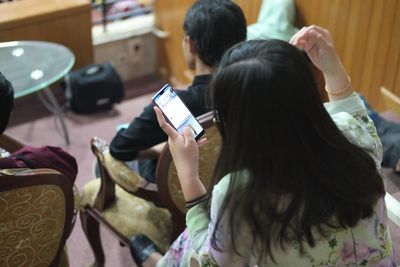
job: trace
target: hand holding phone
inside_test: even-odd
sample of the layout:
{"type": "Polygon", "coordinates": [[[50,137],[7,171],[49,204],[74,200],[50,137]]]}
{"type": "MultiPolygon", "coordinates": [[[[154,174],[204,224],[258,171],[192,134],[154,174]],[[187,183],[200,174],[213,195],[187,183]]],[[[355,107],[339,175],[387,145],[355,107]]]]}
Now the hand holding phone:
{"type": "Polygon", "coordinates": [[[187,128],[184,129],[182,135],[171,125],[166,120],[161,110],[156,105],[154,109],[160,126],[169,137],[168,142],[170,151],[178,174],[185,200],[188,201],[196,198],[205,194],[206,190],[199,177],[198,171],[199,151],[199,147],[207,141],[203,137],[198,143],[194,138],[192,132],[187,128]]]}
{"type": "Polygon", "coordinates": [[[195,140],[199,140],[204,133],[204,130],[200,124],[176,93],[173,89],[171,85],[167,84],[159,91],[152,98],[155,104],[163,113],[168,122],[180,133],[182,134],[185,128],[190,128],[195,136],[195,140]]]}
{"type": "Polygon", "coordinates": [[[170,151],[174,161],[178,174],[185,200],[191,200],[196,198],[205,194],[206,190],[199,177],[198,171],[199,149],[198,147],[206,142],[204,138],[197,142],[196,141],[204,134],[204,130],[196,119],[181,100],[176,94],[170,85],[166,85],[152,98],[156,105],[154,109],[160,126],[169,138],[168,142],[170,151]],[[191,132],[188,127],[193,130],[191,132]]]}

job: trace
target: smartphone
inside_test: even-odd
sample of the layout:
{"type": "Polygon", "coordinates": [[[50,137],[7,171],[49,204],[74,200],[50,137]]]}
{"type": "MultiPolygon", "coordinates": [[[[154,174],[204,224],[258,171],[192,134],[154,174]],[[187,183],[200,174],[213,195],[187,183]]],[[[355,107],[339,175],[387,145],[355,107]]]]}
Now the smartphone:
{"type": "Polygon", "coordinates": [[[154,95],[152,99],[154,102],[160,109],[163,113],[170,124],[181,134],[186,127],[190,127],[195,135],[195,139],[197,140],[203,136],[204,132],[203,128],[187,107],[179,97],[174,90],[171,85],[167,84],[159,91],[154,95]]]}

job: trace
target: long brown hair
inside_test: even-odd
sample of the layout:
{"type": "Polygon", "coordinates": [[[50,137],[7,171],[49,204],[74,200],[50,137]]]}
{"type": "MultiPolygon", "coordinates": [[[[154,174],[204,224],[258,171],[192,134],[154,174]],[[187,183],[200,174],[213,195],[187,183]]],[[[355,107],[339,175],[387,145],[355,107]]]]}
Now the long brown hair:
{"type": "MultiPolygon", "coordinates": [[[[372,157],[361,148],[349,142],[335,124],[323,105],[306,56],[295,47],[283,41],[271,40],[267,41],[250,41],[239,44],[227,51],[213,80],[210,92],[213,106],[219,118],[218,126],[222,136],[223,143],[215,174],[217,181],[227,174],[231,175],[230,183],[220,211],[217,223],[221,221],[222,216],[228,216],[233,246],[237,247],[236,237],[244,223],[251,231],[254,252],[260,260],[269,255],[273,259],[273,248],[279,246],[284,249],[288,241],[298,241],[302,253],[305,242],[312,247],[316,244],[315,229],[324,237],[331,229],[354,227],[359,221],[372,215],[374,206],[384,193],[383,183],[372,157]]],[[[213,242],[214,248],[220,249],[217,243],[213,242]]]]}

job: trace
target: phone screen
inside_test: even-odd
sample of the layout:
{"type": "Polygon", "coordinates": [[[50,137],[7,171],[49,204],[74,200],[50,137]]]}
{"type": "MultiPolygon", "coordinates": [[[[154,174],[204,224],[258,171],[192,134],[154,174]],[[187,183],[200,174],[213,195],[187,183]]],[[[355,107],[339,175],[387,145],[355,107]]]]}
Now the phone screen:
{"type": "Polygon", "coordinates": [[[192,114],[173,89],[171,85],[167,84],[153,97],[153,100],[158,107],[159,107],[166,117],[170,123],[178,132],[182,133],[186,127],[190,127],[194,133],[196,141],[204,134],[204,130],[200,124],[197,120],[192,114]]]}

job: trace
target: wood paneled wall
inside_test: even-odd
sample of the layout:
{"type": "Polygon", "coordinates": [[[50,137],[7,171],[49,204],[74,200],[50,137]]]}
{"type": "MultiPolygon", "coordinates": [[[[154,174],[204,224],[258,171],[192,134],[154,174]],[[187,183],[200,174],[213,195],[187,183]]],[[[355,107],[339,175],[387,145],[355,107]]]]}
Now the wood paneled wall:
{"type": "Polygon", "coordinates": [[[234,0],[242,9],[246,17],[247,24],[252,24],[256,22],[258,17],[259,11],[261,4],[262,0],[234,0]]]}
{"type": "Polygon", "coordinates": [[[296,0],[298,20],[300,24],[306,25],[313,24],[318,24],[330,30],[333,36],[338,53],[351,77],[355,89],[363,93],[375,108],[380,107],[380,93],[379,89],[382,84],[396,94],[400,96],[400,1],[396,0],[331,0],[327,1],[319,0],[296,0]]]}
{"type": "MultiPolygon", "coordinates": [[[[396,94],[400,96],[400,0],[294,0],[297,8],[298,26],[316,24],[326,27],[332,33],[337,51],[352,79],[354,88],[364,94],[375,108],[380,108],[380,85],[384,86],[396,94]]],[[[160,7],[157,12],[157,20],[163,29],[169,31],[171,35],[164,46],[170,67],[171,73],[188,83],[187,77],[183,74],[186,67],[182,55],[180,43],[183,36],[182,23],[186,9],[194,2],[189,0],[176,0],[164,1],[160,0],[155,2],[160,7]]],[[[255,22],[258,16],[258,11],[262,0],[235,0],[242,8],[249,24],[255,22]]]]}
{"type": "Polygon", "coordinates": [[[93,51],[91,29],[91,6],[89,0],[27,0],[25,1],[8,2],[0,5],[0,42],[20,40],[39,40],[59,43],[65,45],[74,52],[76,60],[74,67],[77,68],[93,63],[93,51]]]}
{"type": "Polygon", "coordinates": [[[155,3],[155,10],[156,26],[161,30],[169,33],[168,37],[164,39],[159,39],[158,46],[160,71],[167,79],[170,82],[176,86],[182,84],[191,83],[191,81],[184,72],[188,69],[183,56],[182,45],[182,41],[184,36],[183,29],[183,22],[187,9],[192,5],[193,1],[189,0],[157,0],[155,3]]]}

